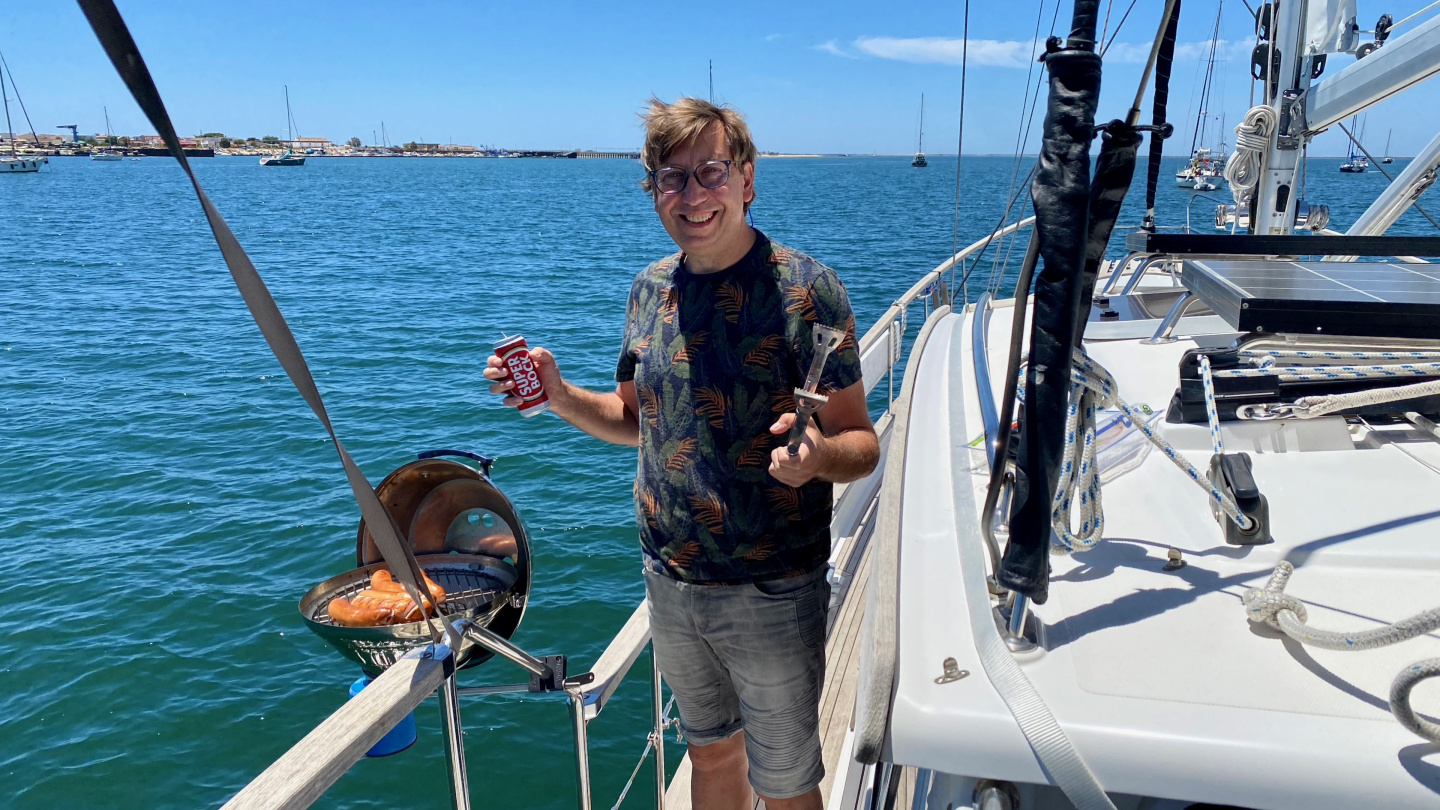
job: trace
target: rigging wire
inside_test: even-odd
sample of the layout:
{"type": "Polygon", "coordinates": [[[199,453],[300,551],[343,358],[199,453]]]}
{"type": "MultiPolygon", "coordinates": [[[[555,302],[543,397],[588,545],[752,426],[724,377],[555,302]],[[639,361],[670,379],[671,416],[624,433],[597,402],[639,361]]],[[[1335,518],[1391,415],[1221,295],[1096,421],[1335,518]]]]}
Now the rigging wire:
{"type": "MultiPolygon", "coordinates": [[[[1386,177],[1389,182],[1393,183],[1394,179],[1382,168],[1380,163],[1374,159],[1356,137],[1342,122],[1338,122],[1339,127],[1351,141],[1382,174],[1386,177]]],[[[1411,204],[1418,211],[1438,229],[1440,229],[1440,223],[1421,207],[1417,201],[1411,204]]]]}
{"type": "Polygon", "coordinates": [[[1106,15],[1099,39],[1100,42],[1104,42],[1106,38],[1106,34],[1113,8],[1114,0],[1108,0],[1106,10],[1106,15]]]}
{"type": "MultiPolygon", "coordinates": [[[[19,92],[12,73],[8,67],[8,63],[4,58],[2,53],[0,53],[0,67],[2,67],[9,78],[11,88],[16,94],[17,100],[32,134],[32,138],[38,147],[39,144],[38,136],[32,123],[19,92]]],[[[13,133],[7,133],[7,136],[13,141],[14,140],[13,133]]]]}
{"type": "Polygon", "coordinates": [[[1200,95],[1200,104],[1196,119],[1194,132],[1192,134],[1191,154],[1193,155],[1200,142],[1202,131],[1202,123],[1208,116],[1208,109],[1214,74],[1215,58],[1223,8],[1223,0],[1219,1],[1217,8],[1217,14],[1213,28],[1204,80],[1200,95]]]}
{"type": "MultiPolygon", "coordinates": [[[[952,237],[952,258],[958,251],[958,237],[961,182],[961,171],[963,160],[963,142],[968,52],[968,23],[970,4],[969,0],[965,0],[962,39],[961,88],[960,96],[959,127],[957,145],[957,162],[955,182],[954,219],[952,237]]],[[[952,282],[950,293],[952,304],[956,285],[954,284],[955,272],[952,260],[951,278],[952,282]]],[[[968,287],[962,282],[960,286],[965,304],[969,302],[968,287]]]]}
{"type": "Polygon", "coordinates": [[[1136,0],[1131,0],[1130,5],[1118,23],[1116,30],[1110,39],[1100,51],[1100,55],[1103,57],[1119,36],[1120,31],[1136,4],[1136,0]]]}
{"type": "MultiPolygon", "coordinates": [[[[1010,201],[1007,205],[1007,213],[1021,194],[1029,196],[1028,179],[1025,186],[1017,191],[1016,184],[1023,161],[1023,147],[1028,141],[1040,93],[1040,88],[1046,78],[1043,70],[1036,80],[1033,95],[1030,88],[1030,80],[1033,75],[1036,62],[1032,61],[1027,71],[1025,93],[1020,112],[1023,126],[1017,125],[1017,134],[1012,165],[1012,171],[1006,194],[1010,201]]],[[[1002,267],[1008,266],[1013,249],[1019,237],[1018,232],[1001,238],[1001,245],[1005,248],[1003,257],[999,246],[993,255],[987,289],[997,294],[1003,281],[1002,267]]],[[[1043,19],[1045,0],[1041,0],[1037,10],[1037,20],[1032,42],[1039,42],[1038,36],[1043,19]]],[[[1061,3],[1057,0],[1049,31],[1053,36],[1061,3]]],[[[1003,218],[997,229],[1006,223],[1003,218]]],[[[977,267],[982,250],[976,258],[977,267]]],[[[1032,166],[1031,177],[1035,173],[1032,166]]]]}

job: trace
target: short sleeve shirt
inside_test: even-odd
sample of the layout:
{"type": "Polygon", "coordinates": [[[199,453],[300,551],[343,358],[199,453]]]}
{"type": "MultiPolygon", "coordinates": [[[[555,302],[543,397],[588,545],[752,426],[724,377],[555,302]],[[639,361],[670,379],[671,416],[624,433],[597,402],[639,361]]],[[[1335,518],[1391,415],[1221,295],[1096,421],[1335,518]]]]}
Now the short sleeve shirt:
{"type": "Polygon", "coordinates": [[[835,272],[804,254],[773,243],[757,231],[755,245],[739,263],[719,272],[697,275],[686,270],[681,253],[653,263],[635,278],[629,298],[623,344],[616,375],[618,381],[634,381],[640,409],[639,461],[635,488],[637,521],[643,550],[677,580],[723,583],[754,582],[816,567],[829,558],[833,484],[821,480],[790,488],[768,474],[771,452],[788,440],[768,430],[781,414],[795,411],[794,389],[802,385],[814,352],[812,325],[821,324],[843,330],[846,336],[825,363],[819,393],[841,390],[862,379],[853,316],[846,292],[835,272]]]}

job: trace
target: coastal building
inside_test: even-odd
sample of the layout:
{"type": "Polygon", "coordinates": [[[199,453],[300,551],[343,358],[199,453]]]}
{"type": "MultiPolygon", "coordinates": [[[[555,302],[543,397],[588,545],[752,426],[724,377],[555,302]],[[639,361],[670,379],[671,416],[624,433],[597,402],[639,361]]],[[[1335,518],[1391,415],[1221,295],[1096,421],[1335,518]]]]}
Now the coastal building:
{"type": "Polygon", "coordinates": [[[298,137],[291,140],[282,142],[286,147],[296,151],[314,150],[318,152],[331,150],[335,149],[335,145],[329,142],[327,138],[319,137],[298,137]]]}
{"type": "Polygon", "coordinates": [[[477,153],[479,150],[474,146],[470,145],[448,144],[439,145],[438,151],[445,153],[464,154],[477,153]]]}
{"type": "Polygon", "coordinates": [[[200,147],[214,149],[221,148],[222,136],[206,136],[196,139],[200,147]]]}

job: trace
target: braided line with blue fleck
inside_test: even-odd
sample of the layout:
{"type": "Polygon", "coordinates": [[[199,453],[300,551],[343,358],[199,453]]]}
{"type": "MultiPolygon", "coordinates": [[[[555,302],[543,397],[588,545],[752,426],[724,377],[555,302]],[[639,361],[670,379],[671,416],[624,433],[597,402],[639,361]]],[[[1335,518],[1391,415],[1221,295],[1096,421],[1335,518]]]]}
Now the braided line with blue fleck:
{"type": "Polygon", "coordinates": [[[1212,449],[1215,455],[1223,455],[1223,445],[1218,414],[1216,406],[1210,358],[1206,355],[1201,355],[1199,362],[1204,393],[1204,399],[1211,435],[1212,449]]]}
{"type": "Polygon", "coordinates": [[[1118,396],[1118,388],[1111,374],[1076,347],[1072,356],[1071,392],[1065,431],[1066,445],[1052,505],[1052,526],[1056,537],[1051,550],[1060,553],[1072,553],[1092,548],[1103,534],[1103,509],[1098,464],[1096,460],[1095,415],[1097,410],[1114,407],[1123,413],[1139,431],[1196,484],[1207,491],[1216,508],[1244,530],[1253,528],[1253,521],[1243,514],[1228,495],[1209,481],[1208,477],[1181,455],[1149,425],[1147,417],[1118,396]],[[1081,523],[1079,532],[1072,531],[1072,512],[1078,495],[1081,523]]]}

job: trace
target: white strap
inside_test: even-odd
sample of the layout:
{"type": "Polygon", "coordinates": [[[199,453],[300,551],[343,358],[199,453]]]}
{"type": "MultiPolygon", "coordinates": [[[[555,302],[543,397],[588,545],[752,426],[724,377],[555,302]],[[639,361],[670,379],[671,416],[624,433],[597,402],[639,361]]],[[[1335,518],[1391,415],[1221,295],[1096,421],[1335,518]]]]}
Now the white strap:
{"type": "MultiPolygon", "coordinates": [[[[1079,810],[1116,810],[1104,790],[1002,640],[993,617],[989,593],[985,581],[986,564],[983,541],[980,534],[979,515],[968,473],[971,461],[966,437],[970,435],[964,423],[964,376],[957,365],[950,374],[951,427],[955,526],[962,567],[962,585],[977,653],[987,677],[1009,709],[1045,772],[1079,810]]],[[[965,330],[956,329],[952,338],[951,356],[960,356],[960,342],[965,330]]]]}

